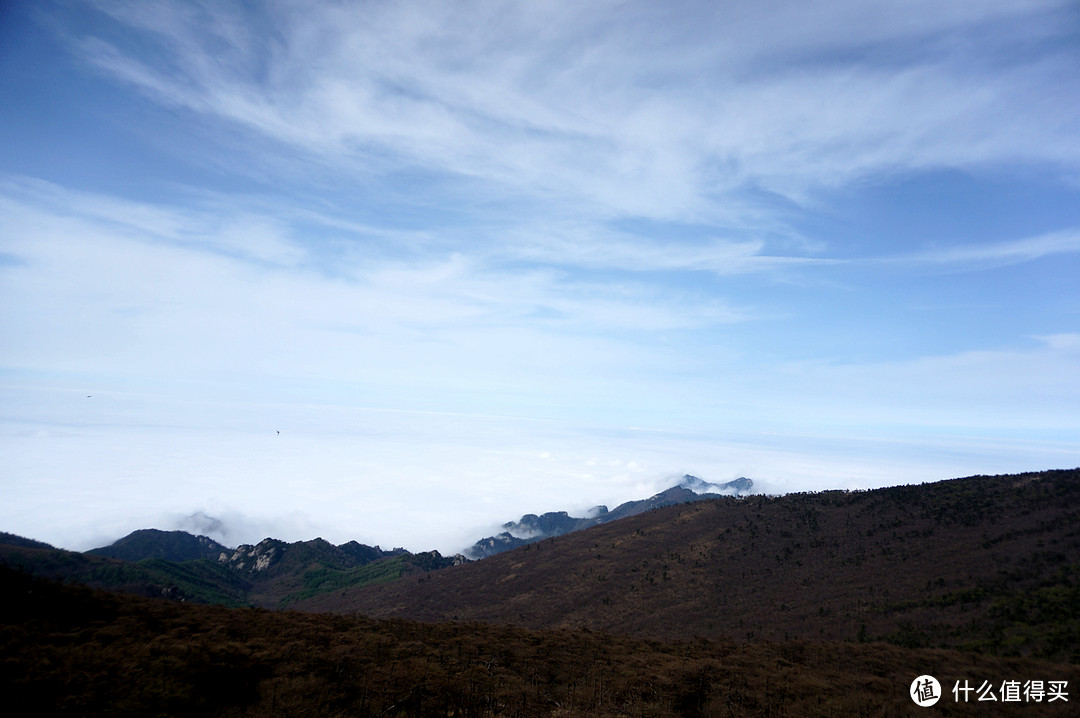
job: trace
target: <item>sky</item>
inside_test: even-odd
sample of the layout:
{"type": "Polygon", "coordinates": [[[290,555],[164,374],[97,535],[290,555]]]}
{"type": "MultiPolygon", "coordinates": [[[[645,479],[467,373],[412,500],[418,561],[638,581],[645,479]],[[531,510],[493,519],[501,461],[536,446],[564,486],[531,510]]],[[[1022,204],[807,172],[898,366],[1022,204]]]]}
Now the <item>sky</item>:
{"type": "Polygon", "coordinates": [[[1080,465],[1080,5],[1070,0],[763,0],[759,2],[300,2],[15,0],[0,7],[0,530],[83,551],[146,526],[206,533],[228,544],[315,538],[454,553],[526,512],[572,511],[646,497],[690,473],[716,483],[747,475],[763,493],[864,488],[1080,465]]]}

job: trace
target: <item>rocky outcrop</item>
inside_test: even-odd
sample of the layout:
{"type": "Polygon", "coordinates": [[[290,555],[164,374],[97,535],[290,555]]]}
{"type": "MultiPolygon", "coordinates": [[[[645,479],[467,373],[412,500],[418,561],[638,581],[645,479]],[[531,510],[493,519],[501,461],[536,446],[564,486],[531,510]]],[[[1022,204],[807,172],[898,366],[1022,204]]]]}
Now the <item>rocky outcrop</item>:
{"type": "Polygon", "coordinates": [[[223,552],[218,556],[218,562],[226,564],[238,571],[250,573],[265,571],[280,560],[288,544],[277,539],[267,538],[255,545],[240,545],[230,554],[223,552]]]}

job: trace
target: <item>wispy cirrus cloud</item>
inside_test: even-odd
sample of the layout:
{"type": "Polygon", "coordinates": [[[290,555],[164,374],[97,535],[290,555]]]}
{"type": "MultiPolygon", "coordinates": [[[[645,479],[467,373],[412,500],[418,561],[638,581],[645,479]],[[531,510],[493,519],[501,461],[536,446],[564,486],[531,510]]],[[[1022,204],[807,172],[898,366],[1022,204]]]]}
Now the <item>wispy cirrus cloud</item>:
{"type": "Polygon", "coordinates": [[[903,257],[881,260],[887,262],[910,266],[937,266],[955,271],[977,270],[1028,262],[1056,255],[1080,253],[1080,230],[1065,230],[1010,241],[976,244],[946,246],[903,257]]]}
{"type": "MultiPolygon", "coordinates": [[[[789,247],[792,251],[785,253],[771,250],[766,239],[740,239],[719,237],[712,234],[702,237],[667,236],[662,238],[599,227],[576,225],[556,225],[546,228],[517,228],[504,235],[506,244],[493,250],[496,256],[558,266],[618,270],[629,272],[706,272],[720,276],[769,273],[780,273],[787,269],[829,265],[839,261],[825,257],[809,256],[802,247],[789,247]]],[[[790,245],[797,244],[797,238],[784,242],[790,245]]]]}
{"type": "Polygon", "coordinates": [[[144,32],[162,49],[156,60],[99,35],[81,38],[82,52],[100,70],[141,88],[159,101],[233,123],[355,171],[408,167],[481,181],[500,192],[556,200],[582,213],[670,218],[709,218],[723,200],[737,199],[749,187],[763,187],[803,202],[817,189],[886,173],[947,166],[960,167],[1021,160],[1073,164],[1080,156],[1078,119],[1067,100],[1077,88],[1075,47],[1052,41],[1062,33],[1065,3],[1049,0],[1023,3],[952,3],[947,11],[926,4],[771,3],[747,9],[702,4],[689,13],[640,3],[550,4],[538,9],[506,4],[411,3],[356,6],[275,6],[262,33],[245,24],[246,13],[237,6],[100,5],[116,21],[144,32]],[[1049,81],[1060,84],[1055,94],[1035,90],[1049,81]]]}

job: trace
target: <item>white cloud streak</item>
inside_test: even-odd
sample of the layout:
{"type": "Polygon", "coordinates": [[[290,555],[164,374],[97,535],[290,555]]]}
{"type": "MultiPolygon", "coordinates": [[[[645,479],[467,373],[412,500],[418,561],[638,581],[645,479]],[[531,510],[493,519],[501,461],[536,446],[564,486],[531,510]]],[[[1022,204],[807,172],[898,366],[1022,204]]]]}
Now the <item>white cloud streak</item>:
{"type": "Polygon", "coordinates": [[[1049,42],[1037,53],[1024,52],[1036,40],[1052,39],[1069,26],[1065,2],[1045,2],[877,3],[758,3],[751,8],[708,4],[678,10],[647,3],[551,3],[540,7],[506,3],[276,4],[263,34],[244,28],[242,12],[235,8],[104,3],[112,17],[157,39],[165,56],[154,65],[102,37],[84,37],[82,51],[95,66],[168,104],[223,119],[360,172],[392,162],[482,180],[493,188],[563,202],[579,214],[691,219],[712,217],[719,197],[733,202],[746,187],[764,187],[803,202],[822,188],[887,173],[1021,161],[1073,166],[1080,158],[1080,115],[1069,99],[1077,93],[1076,51],[1049,42]],[[1050,81],[1059,91],[1040,91],[1050,81]]]}
{"type": "Polygon", "coordinates": [[[902,265],[927,266],[937,265],[959,271],[978,270],[1027,262],[1058,255],[1080,253],[1080,230],[1065,230],[1003,242],[985,243],[974,245],[955,245],[936,249],[906,257],[888,258],[881,261],[902,265]]]}

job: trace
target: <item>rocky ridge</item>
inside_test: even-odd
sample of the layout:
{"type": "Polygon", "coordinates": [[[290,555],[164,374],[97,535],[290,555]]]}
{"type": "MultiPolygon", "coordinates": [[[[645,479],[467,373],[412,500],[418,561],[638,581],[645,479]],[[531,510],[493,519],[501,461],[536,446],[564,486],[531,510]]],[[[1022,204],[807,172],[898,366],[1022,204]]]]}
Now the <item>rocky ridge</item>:
{"type": "Polygon", "coordinates": [[[574,517],[563,511],[523,515],[519,521],[504,523],[500,533],[481,539],[464,552],[469,559],[485,558],[548,538],[563,535],[665,506],[717,498],[723,496],[742,496],[752,491],[753,483],[751,479],[743,477],[721,484],[711,483],[686,473],[679,484],[646,499],[627,502],[610,511],[603,505],[593,507],[585,517],[574,517]]]}

